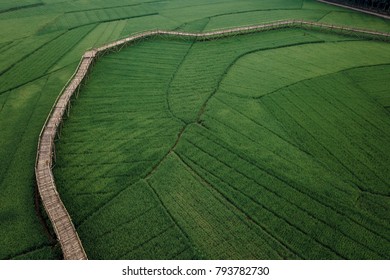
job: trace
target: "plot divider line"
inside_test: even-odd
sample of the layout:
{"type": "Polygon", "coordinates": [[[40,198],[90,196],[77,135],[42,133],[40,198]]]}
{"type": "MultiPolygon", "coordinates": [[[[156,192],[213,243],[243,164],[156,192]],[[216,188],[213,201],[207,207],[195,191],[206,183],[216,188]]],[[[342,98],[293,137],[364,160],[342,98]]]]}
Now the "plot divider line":
{"type": "Polygon", "coordinates": [[[153,193],[161,206],[168,216],[169,216],[173,223],[173,225],[177,227],[181,233],[186,239],[190,246],[191,244],[192,248],[196,248],[196,247],[192,242],[191,238],[189,236],[183,228],[174,217],[170,211],[168,209],[162,200],[160,196],[157,192],[156,190],[146,178],[144,181],[153,193]]]}

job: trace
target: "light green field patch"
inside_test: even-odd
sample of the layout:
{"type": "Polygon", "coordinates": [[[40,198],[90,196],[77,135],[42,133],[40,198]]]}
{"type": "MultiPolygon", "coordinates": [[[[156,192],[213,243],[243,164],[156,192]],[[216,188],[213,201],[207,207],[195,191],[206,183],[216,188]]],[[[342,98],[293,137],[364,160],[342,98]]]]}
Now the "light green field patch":
{"type": "MultiPolygon", "coordinates": [[[[2,193],[0,200],[0,218],[1,224],[0,237],[4,242],[0,249],[0,259],[11,258],[16,255],[22,258],[29,258],[30,254],[25,254],[38,248],[51,245],[43,227],[34,210],[34,195],[35,183],[34,168],[29,168],[35,164],[36,145],[40,129],[59,91],[71,73],[72,67],[68,68],[20,88],[10,93],[6,100],[0,113],[1,140],[0,145],[0,158],[8,160],[0,162],[0,181],[2,193]],[[21,188],[22,184],[29,187],[21,188]]],[[[40,254],[36,255],[37,258],[59,258],[60,254],[58,251],[45,250],[40,254]]]]}
{"type": "Polygon", "coordinates": [[[224,79],[221,84],[221,89],[241,96],[256,97],[262,96],[300,81],[360,66],[382,64],[390,61],[390,55],[388,44],[384,43],[370,42],[335,42],[329,43],[295,46],[271,50],[262,51],[244,56],[234,64],[224,79]],[[374,51],[381,54],[377,56],[371,55],[374,51]]]}
{"type": "Polygon", "coordinates": [[[55,18],[55,15],[41,15],[43,16],[28,17],[24,18],[12,19],[0,19],[0,27],[1,25],[0,34],[0,42],[14,40],[19,39],[33,35],[37,31],[48,23],[55,18]]]}

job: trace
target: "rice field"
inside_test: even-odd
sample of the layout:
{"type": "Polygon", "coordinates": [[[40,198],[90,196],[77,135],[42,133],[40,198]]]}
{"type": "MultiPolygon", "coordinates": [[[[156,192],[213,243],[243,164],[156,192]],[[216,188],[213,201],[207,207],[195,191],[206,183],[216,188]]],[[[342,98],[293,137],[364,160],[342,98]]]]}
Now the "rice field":
{"type": "Polygon", "coordinates": [[[71,214],[89,257],[115,259],[128,258],[265,259],[377,259],[388,257],[388,217],[389,152],[386,144],[389,139],[389,123],[386,111],[356,85],[352,73],[358,69],[368,70],[390,62],[387,43],[351,40],[347,38],[298,30],[283,30],[203,42],[190,42],[157,40],[147,41],[103,58],[95,66],[88,83],[75,103],[70,117],[66,122],[58,146],[59,159],[54,170],[60,192],[71,214]],[[150,231],[150,224],[144,223],[159,215],[159,224],[150,231]],[[140,187],[145,193],[131,196],[140,187]],[[133,204],[146,212],[133,211],[133,204]],[[375,210],[370,207],[375,200],[378,205],[375,210]],[[128,231],[144,233],[136,237],[128,231]],[[158,246],[155,250],[138,249],[158,246]]]}
{"type": "MultiPolygon", "coordinates": [[[[389,232],[390,100],[389,95],[390,47],[388,43],[308,30],[286,29],[203,42],[158,38],[142,42],[101,58],[96,64],[78,99],[72,101],[72,109],[56,143],[57,159],[54,172],[58,188],[90,259],[388,259],[390,250],[389,232]]],[[[0,259],[61,259],[61,252],[42,210],[34,206],[35,189],[34,166],[38,135],[55,98],[73,72],[85,50],[139,31],[157,29],[204,31],[288,19],[304,19],[390,32],[390,24],[385,20],[308,0],[143,1],[139,0],[87,1],[26,0],[0,2],[0,187],[2,191],[0,198],[0,259]]]]}

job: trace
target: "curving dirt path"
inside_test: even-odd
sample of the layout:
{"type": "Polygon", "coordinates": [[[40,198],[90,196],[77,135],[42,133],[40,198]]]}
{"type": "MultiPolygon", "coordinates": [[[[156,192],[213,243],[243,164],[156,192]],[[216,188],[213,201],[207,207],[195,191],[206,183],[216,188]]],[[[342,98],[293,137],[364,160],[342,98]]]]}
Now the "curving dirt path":
{"type": "Polygon", "coordinates": [[[61,92],[50,112],[42,129],[39,137],[37,154],[35,166],[36,179],[40,196],[44,207],[52,224],[63,251],[64,259],[87,259],[87,256],[70,217],[58,194],[55,183],[52,171],[53,163],[55,159],[55,146],[54,141],[59,131],[59,127],[62,123],[64,114],[69,113],[70,105],[70,100],[74,93],[78,91],[90,68],[94,60],[103,55],[108,51],[117,50],[132,42],[149,37],[160,36],[175,36],[181,38],[190,38],[198,40],[207,40],[234,35],[277,29],[288,28],[316,28],[333,32],[342,33],[358,36],[367,36],[374,39],[386,40],[390,40],[390,33],[379,32],[371,30],[366,30],[349,27],[332,25],[300,20],[285,20],[264,24],[198,33],[159,30],[143,32],[105,45],[101,47],[87,51],[83,56],[76,70],[61,92]]]}

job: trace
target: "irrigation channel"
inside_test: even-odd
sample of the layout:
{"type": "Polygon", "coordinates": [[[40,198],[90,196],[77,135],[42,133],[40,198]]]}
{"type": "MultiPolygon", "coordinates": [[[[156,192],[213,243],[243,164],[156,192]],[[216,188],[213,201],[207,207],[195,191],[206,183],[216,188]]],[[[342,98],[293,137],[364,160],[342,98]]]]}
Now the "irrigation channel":
{"type": "Polygon", "coordinates": [[[71,97],[78,95],[80,88],[85,81],[94,61],[106,53],[114,51],[118,51],[125,46],[140,40],[157,36],[182,38],[196,40],[209,40],[224,37],[243,34],[286,28],[316,29],[329,32],[333,32],[370,39],[386,41],[390,41],[390,33],[379,32],[371,30],[357,29],[350,27],[326,24],[300,20],[284,20],[258,25],[233,28],[222,30],[211,31],[202,33],[193,33],[174,31],[155,30],[138,33],[130,36],[94,49],[89,50],[83,55],[79,64],[74,73],[65,85],[54,103],[39,136],[35,167],[35,171],[38,190],[44,207],[51,222],[60,244],[63,252],[64,259],[68,260],[73,259],[88,259],[71,219],[57,191],[52,171],[53,163],[56,159],[55,150],[55,139],[60,136],[60,131],[63,121],[64,116],[69,114],[71,97]]]}

